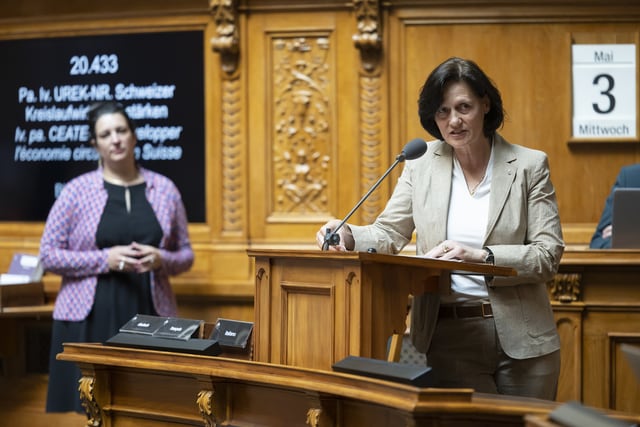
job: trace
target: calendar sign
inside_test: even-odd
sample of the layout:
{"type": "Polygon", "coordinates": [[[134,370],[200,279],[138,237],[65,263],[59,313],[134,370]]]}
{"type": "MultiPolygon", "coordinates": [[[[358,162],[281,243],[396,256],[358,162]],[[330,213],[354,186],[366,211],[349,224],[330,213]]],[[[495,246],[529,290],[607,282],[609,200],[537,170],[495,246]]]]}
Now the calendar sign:
{"type": "Polygon", "coordinates": [[[581,139],[631,139],[637,137],[636,112],[636,46],[632,44],[573,44],[572,49],[573,108],[573,137],[581,139]]]}

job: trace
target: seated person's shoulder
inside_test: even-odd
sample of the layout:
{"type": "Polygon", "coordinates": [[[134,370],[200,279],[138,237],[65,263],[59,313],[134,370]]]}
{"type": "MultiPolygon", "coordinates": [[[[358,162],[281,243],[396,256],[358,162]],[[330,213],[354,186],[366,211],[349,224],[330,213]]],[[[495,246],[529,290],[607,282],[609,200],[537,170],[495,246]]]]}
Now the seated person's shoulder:
{"type": "Polygon", "coordinates": [[[637,164],[634,164],[622,167],[620,171],[620,174],[640,178],[640,163],[635,163],[637,164]]]}

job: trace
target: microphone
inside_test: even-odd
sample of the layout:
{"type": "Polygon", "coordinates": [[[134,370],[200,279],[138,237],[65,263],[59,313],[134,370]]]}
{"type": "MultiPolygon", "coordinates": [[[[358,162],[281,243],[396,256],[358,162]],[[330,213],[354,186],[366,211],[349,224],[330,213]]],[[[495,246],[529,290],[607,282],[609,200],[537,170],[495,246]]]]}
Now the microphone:
{"type": "Polygon", "coordinates": [[[345,217],[334,230],[327,228],[323,245],[321,250],[327,250],[330,246],[334,246],[340,244],[340,237],[338,232],[353,214],[398,164],[406,160],[413,160],[422,156],[427,150],[427,144],[422,138],[415,138],[406,144],[401,153],[397,155],[395,161],[367,192],[345,217]]]}
{"type": "MultiPolygon", "coordinates": [[[[427,144],[423,139],[419,138],[415,138],[406,144],[402,151],[396,158],[396,163],[393,164],[390,169],[396,166],[397,163],[406,160],[413,160],[418,158],[425,154],[427,150],[427,144]]],[[[385,176],[381,177],[384,178],[385,176]]]]}

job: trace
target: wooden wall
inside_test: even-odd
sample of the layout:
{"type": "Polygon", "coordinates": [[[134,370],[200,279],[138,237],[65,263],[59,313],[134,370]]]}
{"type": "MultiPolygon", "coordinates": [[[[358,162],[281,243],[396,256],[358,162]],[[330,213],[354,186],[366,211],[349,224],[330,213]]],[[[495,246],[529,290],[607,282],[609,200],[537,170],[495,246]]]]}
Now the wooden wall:
{"type": "MultiPolygon", "coordinates": [[[[571,114],[570,50],[572,42],[639,42],[640,4],[631,0],[502,1],[460,0],[315,1],[307,0],[139,0],[91,2],[33,0],[26,2],[3,2],[0,6],[0,40],[26,38],[183,29],[204,29],[206,141],[206,223],[190,225],[196,259],[194,270],[173,280],[184,314],[203,316],[207,320],[223,317],[253,320],[253,269],[245,250],[264,247],[313,248],[316,229],[329,218],[342,218],[392,162],[404,144],[415,137],[430,138],[420,127],[416,110],[418,92],[428,73],[441,61],[453,55],[474,59],[488,72],[502,92],[508,116],[502,134],[512,142],[543,150],[549,155],[566,241],[577,248],[587,244],[619,167],[640,161],[638,142],[570,142],[571,114]]],[[[3,222],[0,226],[0,268],[8,266],[11,255],[16,251],[37,252],[43,224],[3,222]]],[[[351,219],[362,224],[373,220],[391,193],[398,167],[351,219]]],[[[47,289],[55,295],[58,278],[47,276],[47,289]]]]}

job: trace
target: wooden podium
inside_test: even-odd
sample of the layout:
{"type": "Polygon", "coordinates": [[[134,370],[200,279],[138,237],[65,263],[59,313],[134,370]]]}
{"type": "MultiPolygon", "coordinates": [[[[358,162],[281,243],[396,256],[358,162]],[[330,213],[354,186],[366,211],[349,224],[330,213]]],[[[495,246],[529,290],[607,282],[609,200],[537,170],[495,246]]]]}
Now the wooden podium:
{"type": "Polygon", "coordinates": [[[255,299],[254,359],[257,361],[309,368],[330,370],[334,363],[350,355],[386,360],[388,339],[395,334],[402,335],[406,328],[407,307],[409,295],[419,295],[426,292],[438,292],[441,287],[449,286],[449,273],[457,271],[499,276],[516,275],[515,269],[498,266],[406,256],[347,252],[268,250],[249,250],[247,254],[255,259],[256,282],[255,299]]]}

